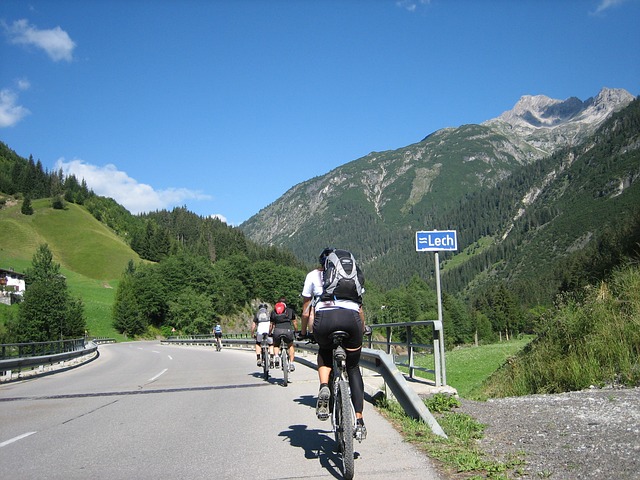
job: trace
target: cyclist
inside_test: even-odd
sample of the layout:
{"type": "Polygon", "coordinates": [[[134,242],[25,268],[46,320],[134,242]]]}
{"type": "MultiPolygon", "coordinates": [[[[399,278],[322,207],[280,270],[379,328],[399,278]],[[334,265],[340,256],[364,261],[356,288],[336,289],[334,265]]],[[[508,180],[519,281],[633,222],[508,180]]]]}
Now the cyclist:
{"type": "Polygon", "coordinates": [[[271,332],[273,338],[274,352],[275,368],[279,368],[280,352],[280,337],[284,335],[288,345],[289,371],[294,371],[295,350],[293,342],[294,338],[294,333],[297,329],[297,320],[294,310],[286,305],[286,301],[285,297],[280,297],[270,314],[271,332]]]}
{"type": "MultiPolygon", "coordinates": [[[[268,307],[265,303],[259,305],[258,310],[254,316],[251,328],[251,335],[256,338],[255,350],[257,358],[257,366],[262,367],[261,352],[261,346],[263,334],[265,333],[269,334],[270,328],[270,319],[267,311],[268,307]]],[[[270,367],[273,367],[273,339],[270,335],[267,339],[269,345],[270,367]]]]}
{"type": "Polygon", "coordinates": [[[347,356],[346,364],[349,381],[356,417],[356,431],[364,440],[366,433],[363,417],[364,395],[364,384],[359,366],[365,322],[361,299],[359,301],[336,299],[326,301],[318,300],[323,292],[323,275],[326,259],[335,249],[326,247],[319,256],[320,266],[307,274],[302,292],[303,302],[300,337],[305,338],[309,330],[309,319],[313,316],[313,323],[310,330],[319,346],[317,361],[320,386],[316,409],[316,414],[321,421],[329,418],[329,406],[330,396],[329,381],[333,363],[332,354],[332,344],[328,337],[332,332],[341,330],[347,332],[350,337],[343,342],[347,356]]]}
{"type": "Polygon", "coordinates": [[[221,343],[222,333],[221,325],[220,324],[216,324],[213,330],[214,336],[215,336],[218,347],[220,349],[222,345],[221,343]]]}

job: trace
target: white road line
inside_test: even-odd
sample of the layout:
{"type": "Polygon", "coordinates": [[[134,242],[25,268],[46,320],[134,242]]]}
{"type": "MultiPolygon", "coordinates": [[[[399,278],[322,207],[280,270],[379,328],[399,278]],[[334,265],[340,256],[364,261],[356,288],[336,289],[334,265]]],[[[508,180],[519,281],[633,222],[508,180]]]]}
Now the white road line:
{"type": "Polygon", "coordinates": [[[166,372],[168,369],[165,368],[165,369],[155,376],[148,380],[149,382],[153,382],[154,381],[166,372]]]}
{"type": "Polygon", "coordinates": [[[173,357],[170,355],[168,355],[168,358],[171,360],[173,360],[173,357]]]}
{"type": "Polygon", "coordinates": [[[10,444],[20,440],[29,436],[38,432],[29,432],[24,434],[23,434],[6,441],[0,443],[0,448],[4,447],[10,444]]]}

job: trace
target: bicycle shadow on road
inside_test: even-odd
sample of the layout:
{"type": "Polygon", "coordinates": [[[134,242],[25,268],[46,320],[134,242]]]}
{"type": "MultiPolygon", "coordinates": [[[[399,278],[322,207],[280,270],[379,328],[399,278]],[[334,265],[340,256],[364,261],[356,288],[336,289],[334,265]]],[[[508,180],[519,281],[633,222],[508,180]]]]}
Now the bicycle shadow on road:
{"type": "Polygon", "coordinates": [[[333,433],[329,430],[309,429],[307,425],[290,425],[288,430],[280,432],[279,436],[288,438],[291,446],[304,449],[306,459],[318,459],[321,466],[329,472],[334,477],[339,479],[343,478],[340,466],[341,459],[339,455],[336,451],[336,442],[329,436],[333,433]]]}
{"type": "MultiPolygon", "coordinates": [[[[283,379],[279,379],[274,377],[270,375],[268,379],[264,381],[270,384],[281,384],[283,379]]],[[[261,372],[254,372],[252,373],[247,375],[257,378],[263,379],[263,373],[261,372]]]]}

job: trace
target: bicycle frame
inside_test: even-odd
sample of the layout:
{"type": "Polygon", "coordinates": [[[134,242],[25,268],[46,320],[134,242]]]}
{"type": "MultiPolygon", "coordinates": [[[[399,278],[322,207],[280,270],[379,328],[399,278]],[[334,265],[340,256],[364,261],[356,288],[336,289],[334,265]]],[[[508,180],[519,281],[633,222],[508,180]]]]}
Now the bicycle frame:
{"type": "Polygon", "coordinates": [[[280,350],[280,356],[281,362],[280,362],[283,373],[283,386],[287,386],[289,382],[288,380],[289,370],[288,342],[285,340],[287,339],[286,335],[282,334],[279,338],[280,350]]]}

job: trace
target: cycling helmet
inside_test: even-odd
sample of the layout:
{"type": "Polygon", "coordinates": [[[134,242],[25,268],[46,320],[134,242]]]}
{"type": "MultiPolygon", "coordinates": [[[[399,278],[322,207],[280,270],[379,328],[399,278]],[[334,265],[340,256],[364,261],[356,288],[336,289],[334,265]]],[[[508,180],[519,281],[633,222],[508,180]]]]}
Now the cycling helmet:
{"type": "Polygon", "coordinates": [[[319,257],[319,263],[324,267],[326,259],[329,255],[331,253],[335,251],[335,248],[330,247],[326,247],[321,253],[319,257]]]}

